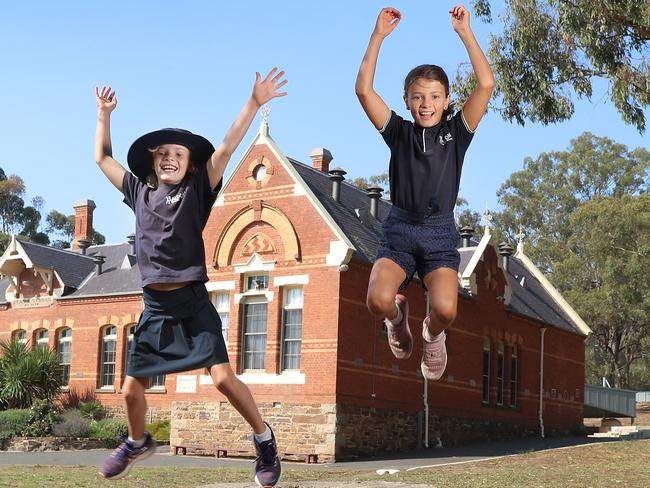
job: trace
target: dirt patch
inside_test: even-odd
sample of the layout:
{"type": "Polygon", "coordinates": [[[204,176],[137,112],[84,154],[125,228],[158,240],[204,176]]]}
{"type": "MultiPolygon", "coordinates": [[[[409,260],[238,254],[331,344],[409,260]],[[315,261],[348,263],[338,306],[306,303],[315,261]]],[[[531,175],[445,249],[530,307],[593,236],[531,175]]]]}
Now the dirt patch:
{"type": "MultiPolygon", "coordinates": [[[[633,424],[631,418],[618,418],[622,425],[650,426],[650,403],[637,403],[636,407],[637,411],[637,416],[634,420],[633,424]]],[[[596,427],[600,426],[602,419],[598,418],[584,418],[584,425],[588,427],[596,427]]]]}

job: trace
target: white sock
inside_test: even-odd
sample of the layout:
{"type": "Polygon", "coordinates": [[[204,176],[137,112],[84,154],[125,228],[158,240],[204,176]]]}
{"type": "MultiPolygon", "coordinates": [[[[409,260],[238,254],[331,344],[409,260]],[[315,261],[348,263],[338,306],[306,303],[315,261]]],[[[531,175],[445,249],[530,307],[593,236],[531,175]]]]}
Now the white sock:
{"type": "Polygon", "coordinates": [[[267,424],[265,424],[265,430],[264,432],[260,434],[254,433],[255,438],[259,443],[267,441],[271,439],[272,435],[271,430],[267,424]]]}
{"type": "Polygon", "coordinates": [[[401,323],[403,319],[403,314],[401,309],[396,304],[397,314],[396,318],[389,321],[394,325],[397,325],[401,323]]]}
{"type": "Polygon", "coordinates": [[[145,439],[144,435],[141,439],[136,440],[132,439],[129,435],[128,439],[129,443],[134,447],[137,448],[141,448],[145,443],[145,439]]]}
{"type": "Polygon", "coordinates": [[[438,337],[439,339],[440,335],[444,333],[444,330],[440,332],[440,333],[436,335],[432,335],[428,327],[424,328],[423,336],[426,342],[434,342],[438,337]]]}

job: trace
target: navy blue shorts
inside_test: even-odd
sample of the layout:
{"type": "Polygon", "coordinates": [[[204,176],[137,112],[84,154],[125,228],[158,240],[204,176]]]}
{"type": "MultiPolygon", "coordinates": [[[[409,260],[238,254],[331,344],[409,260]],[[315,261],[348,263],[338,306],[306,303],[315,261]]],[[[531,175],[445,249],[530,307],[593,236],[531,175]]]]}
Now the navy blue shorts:
{"type": "Polygon", "coordinates": [[[228,362],[227,350],[223,339],[220,318],[210,300],[204,283],[194,283],[185,287],[169,291],[159,291],[144,287],[143,294],[145,307],[136,328],[129,353],[127,375],[134,377],[148,377],[211,367],[216,364],[228,362]]]}
{"type": "Polygon", "coordinates": [[[416,270],[421,281],[429,272],[442,267],[446,267],[458,271],[460,262],[460,256],[457,248],[460,238],[452,212],[435,215],[423,215],[415,214],[393,206],[382,224],[382,236],[376,259],[387,258],[399,265],[405,272],[407,277],[399,289],[404,289],[412,279],[416,270]]]}

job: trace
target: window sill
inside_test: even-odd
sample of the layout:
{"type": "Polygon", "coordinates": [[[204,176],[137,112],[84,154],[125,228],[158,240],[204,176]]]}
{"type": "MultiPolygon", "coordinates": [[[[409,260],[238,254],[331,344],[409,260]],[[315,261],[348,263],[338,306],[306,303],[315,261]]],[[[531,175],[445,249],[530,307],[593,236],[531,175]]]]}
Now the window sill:
{"type": "Polygon", "coordinates": [[[166,387],[153,387],[145,390],[145,393],[148,394],[162,394],[167,393],[167,391],[166,387]]]}
{"type": "Polygon", "coordinates": [[[113,387],[103,387],[95,389],[95,393],[116,393],[116,389],[113,387]]]}
{"type": "Polygon", "coordinates": [[[302,373],[297,370],[284,372],[280,374],[270,373],[266,373],[261,370],[250,370],[252,371],[247,371],[237,376],[244,384],[306,384],[306,377],[305,373],[302,373]]]}

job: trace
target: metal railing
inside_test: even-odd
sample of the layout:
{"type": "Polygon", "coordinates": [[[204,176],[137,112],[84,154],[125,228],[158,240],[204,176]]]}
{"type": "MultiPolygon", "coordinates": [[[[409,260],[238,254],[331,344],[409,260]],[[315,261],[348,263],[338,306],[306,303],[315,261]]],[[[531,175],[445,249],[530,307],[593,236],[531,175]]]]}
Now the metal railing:
{"type": "Polygon", "coordinates": [[[586,407],[602,411],[605,415],[615,417],[636,417],[636,392],[628,390],[624,390],[604,387],[591,385],[585,385],[584,403],[586,407]]]}

